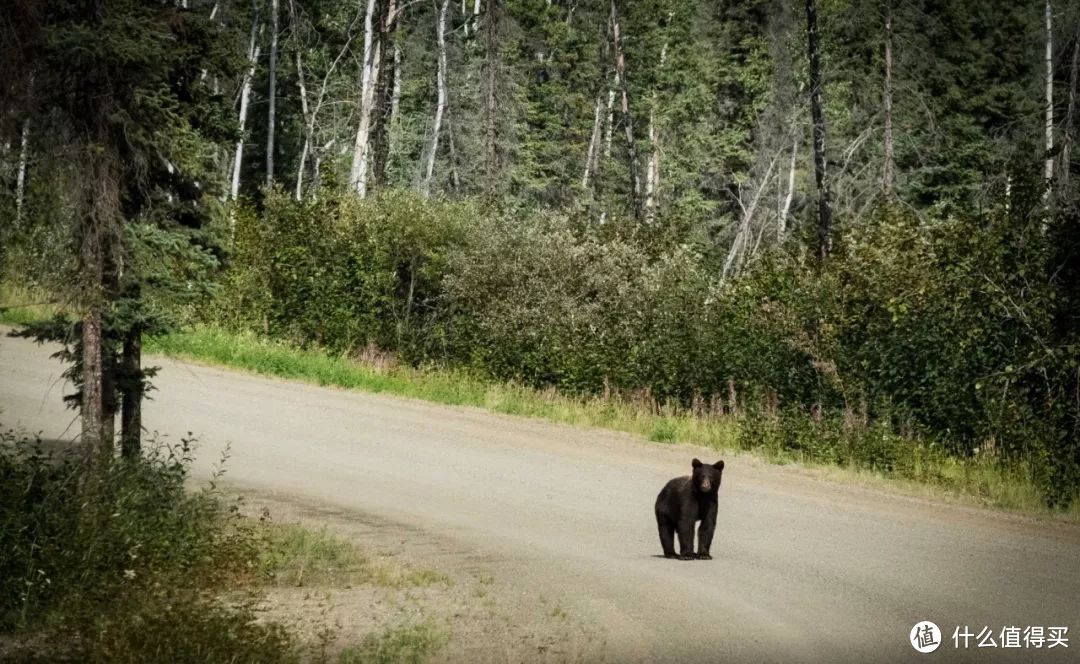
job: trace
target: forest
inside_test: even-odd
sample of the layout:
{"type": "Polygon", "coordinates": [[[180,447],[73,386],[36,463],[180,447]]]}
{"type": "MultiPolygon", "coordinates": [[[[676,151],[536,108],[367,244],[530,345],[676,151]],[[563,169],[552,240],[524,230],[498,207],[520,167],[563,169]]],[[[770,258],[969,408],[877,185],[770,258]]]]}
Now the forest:
{"type": "Polygon", "coordinates": [[[805,458],[949,485],[942,463],[988,468],[1027,483],[1050,508],[1067,508],[1080,493],[1080,192],[1074,143],[1080,70],[1080,4],[1063,1],[996,3],[973,0],[431,0],[10,0],[0,23],[0,266],[9,304],[55,302],[62,313],[30,327],[30,334],[68,342],[84,443],[111,454],[117,432],[124,455],[139,456],[140,404],[153,372],[141,360],[143,338],[194,327],[249,334],[353,357],[382,355],[416,368],[445,368],[583,398],[617,399],[653,412],[739,420],[739,446],[788,450],[805,458]]]}

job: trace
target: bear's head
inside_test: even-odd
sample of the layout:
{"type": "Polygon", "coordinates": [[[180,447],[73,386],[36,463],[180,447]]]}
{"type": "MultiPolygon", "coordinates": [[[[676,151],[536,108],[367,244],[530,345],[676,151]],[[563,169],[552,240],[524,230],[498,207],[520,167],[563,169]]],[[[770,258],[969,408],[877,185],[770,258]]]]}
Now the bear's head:
{"type": "Polygon", "coordinates": [[[713,493],[717,492],[720,486],[722,478],[722,472],[724,468],[724,461],[721,460],[712,465],[703,464],[699,459],[695,458],[692,461],[693,472],[692,475],[692,483],[696,491],[703,493],[713,493]]]}

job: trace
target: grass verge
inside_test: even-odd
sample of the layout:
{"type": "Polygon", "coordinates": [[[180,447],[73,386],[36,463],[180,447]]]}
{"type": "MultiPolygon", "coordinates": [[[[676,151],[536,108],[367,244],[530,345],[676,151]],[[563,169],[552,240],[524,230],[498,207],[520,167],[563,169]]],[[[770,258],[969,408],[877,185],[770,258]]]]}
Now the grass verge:
{"type": "Polygon", "coordinates": [[[427,621],[416,625],[389,629],[379,634],[368,636],[359,645],[346,648],[340,654],[338,660],[341,664],[419,664],[429,659],[446,641],[447,637],[446,633],[427,621]]]}
{"type": "MultiPolygon", "coordinates": [[[[530,417],[578,426],[604,428],[628,433],[660,443],[690,443],[720,450],[747,450],[773,463],[798,463],[815,468],[828,477],[941,498],[958,498],[965,502],[1038,514],[1048,514],[1042,495],[1027,468],[1005,466],[988,457],[964,460],[946,455],[932,443],[900,437],[882,427],[828,419],[815,423],[803,414],[777,414],[771,417],[702,415],[678,407],[610,397],[571,397],[551,389],[539,390],[516,384],[494,382],[464,371],[433,368],[421,370],[400,366],[376,366],[318,349],[302,349],[249,334],[236,334],[209,326],[149,339],[146,351],[318,384],[410,397],[448,405],[472,406],[500,413],[530,417]]],[[[1080,500],[1063,516],[1080,517],[1080,500]]]]}
{"type": "Polygon", "coordinates": [[[433,570],[382,565],[349,542],[335,535],[325,528],[316,530],[296,524],[265,523],[262,531],[264,544],[259,559],[260,573],[269,585],[291,587],[348,587],[365,584],[372,584],[392,588],[422,587],[439,583],[450,584],[449,578],[433,570]]]}

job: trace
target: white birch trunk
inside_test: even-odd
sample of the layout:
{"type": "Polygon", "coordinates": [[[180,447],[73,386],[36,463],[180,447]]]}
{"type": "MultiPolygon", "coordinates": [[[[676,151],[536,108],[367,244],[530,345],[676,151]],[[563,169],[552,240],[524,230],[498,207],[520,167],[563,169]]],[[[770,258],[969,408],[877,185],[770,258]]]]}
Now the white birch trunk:
{"type": "Polygon", "coordinates": [[[783,241],[787,231],[787,222],[794,193],[799,132],[797,130],[793,135],[792,150],[787,179],[787,190],[782,207],[779,211],[777,224],[778,234],[778,241],[783,241]]]}
{"type": "Polygon", "coordinates": [[[604,141],[604,158],[610,158],[611,152],[613,128],[614,124],[614,105],[616,90],[620,85],[620,78],[618,70],[615,70],[612,85],[609,89],[606,105],[606,125],[604,141]]]}
{"type": "Polygon", "coordinates": [[[298,81],[301,100],[301,108],[305,123],[304,140],[297,168],[295,191],[295,199],[299,202],[302,198],[304,177],[307,159],[311,149],[313,129],[313,118],[309,107],[306,88],[302,66],[302,56],[298,49],[296,56],[296,61],[298,81]]]}
{"type": "Polygon", "coordinates": [[[748,206],[743,207],[743,214],[735,237],[724,264],[721,277],[721,281],[726,281],[728,277],[737,274],[747,244],[752,235],[752,221],[762,196],[770,181],[773,168],[778,157],[774,156],[770,162],[748,206]]]}
{"type": "Polygon", "coordinates": [[[271,0],[271,23],[272,29],[269,59],[268,114],[267,119],[266,164],[266,186],[272,186],[274,177],[274,148],[276,120],[276,84],[279,23],[279,0],[271,0]]]}
{"type": "Polygon", "coordinates": [[[615,0],[611,1],[611,13],[613,25],[613,39],[615,64],[621,96],[621,109],[628,154],[628,167],[634,200],[633,204],[635,215],[640,213],[641,197],[642,190],[633,131],[632,117],[630,113],[628,90],[628,84],[625,67],[625,57],[621,47],[621,26],[616,10],[615,0]]]}
{"type": "MultiPolygon", "coordinates": [[[[655,218],[655,214],[660,184],[660,165],[661,151],[659,133],[656,121],[656,111],[658,104],[657,94],[653,92],[651,102],[648,133],[650,145],[650,155],[647,163],[646,176],[645,204],[646,220],[651,221],[655,218]]],[[[660,69],[662,70],[665,64],[668,45],[665,43],[661,50],[660,69]]]]}
{"type": "Polygon", "coordinates": [[[238,194],[242,164],[245,129],[252,85],[260,49],[257,41],[260,30],[258,12],[256,11],[253,21],[249,47],[249,67],[243,78],[238,119],[238,126],[241,136],[237,142],[233,163],[232,180],[230,190],[230,200],[236,200],[238,194]]]}
{"type": "MultiPolygon", "coordinates": [[[[298,201],[302,200],[303,182],[307,159],[311,149],[313,129],[313,119],[309,103],[303,66],[303,59],[301,50],[298,45],[295,52],[295,59],[302,114],[304,121],[304,139],[298,163],[297,170],[294,197],[298,201]]],[[[294,35],[298,33],[299,29],[294,0],[290,0],[289,5],[292,30],[294,35]]]]}
{"type": "Polygon", "coordinates": [[[603,105],[603,99],[602,94],[597,96],[594,118],[594,124],[586,157],[586,161],[582,181],[582,188],[587,190],[589,183],[590,177],[596,160],[601,136],[601,132],[603,105]]]}
{"type": "Polygon", "coordinates": [[[16,210],[15,217],[15,222],[16,226],[20,225],[23,217],[28,156],[29,133],[30,127],[30,119],[26,118],[22,124],[20,135],[20,149],[17,168],[16,178],[15,201],[16,210]]]}
{"type": "Polygon", "coordinates": [[[445,29],[449,0],[443,0],[438,19],[437,28],[438,61],[437,74],[437,102],[433,125],[431,143],[428,151],[422,190],[425,197],[430,197],[431,191],[431,186],[441,130],[442,120],[447,106],[446,74],[447,64],[446,60],[445,29]]]}
{"type": "Polygon", "coordinates": [[[655,116],[656,111],[654,98],[654,105],[650,110],[648,136],[651,148],[646,170],[645,197],[644,206],[645,204],[646,221],[652,221],[655,216],[656,198],[659,186],[659,140],[655,116]]]}
{"type": "Polygon", "coordinates": [[[370,127],[374,93],[376,50],[379,44],[373,43],[374,24],[373,17],[376,6],[376,0],[368,0],[365,16],[364,31],[364,43],[360,97],[360,117],[353,152],[353,158],[350,176],[350,184],[360,198],[365,198],[367,191],[367,167],[369,147],[370,127]]]}
{"type": "Polygon", "coordinates": [[[402,74],[402,54],[399,45],[395,43],[393,59],[394,66],[393,75],[393,84],[391,100],[390,117],[389,121],[392,126],[398,115],[402,88],[401,84],[402,74]]]}

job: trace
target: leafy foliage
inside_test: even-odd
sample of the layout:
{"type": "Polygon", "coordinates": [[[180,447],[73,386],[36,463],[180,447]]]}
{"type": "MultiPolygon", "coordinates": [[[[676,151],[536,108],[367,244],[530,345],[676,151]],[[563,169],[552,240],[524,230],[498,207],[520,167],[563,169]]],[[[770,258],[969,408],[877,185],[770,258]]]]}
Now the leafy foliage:
{"type": "Polygon", "coordinates": [[[42,630],[62,636],[50,650],[53,656],[88,661],[136,662],[162,658],[178,661],[293,661],[293,648],[281,626],[256,623],[253,607],[243,602],[230,608],[214,597],[221,588],[247,575],[259,556],[257,533],[221,502],[213,488],[191,495],[184,486],[191,460],[189,439],[174,447],[152,446],[145,460],[110,464],[89,473],[68,453],[49,453],[40,442],[33,444],[9,431],[0,435],[0,582],[3,600],[0,606],[0,631],[31,634],[42,630]]]}

